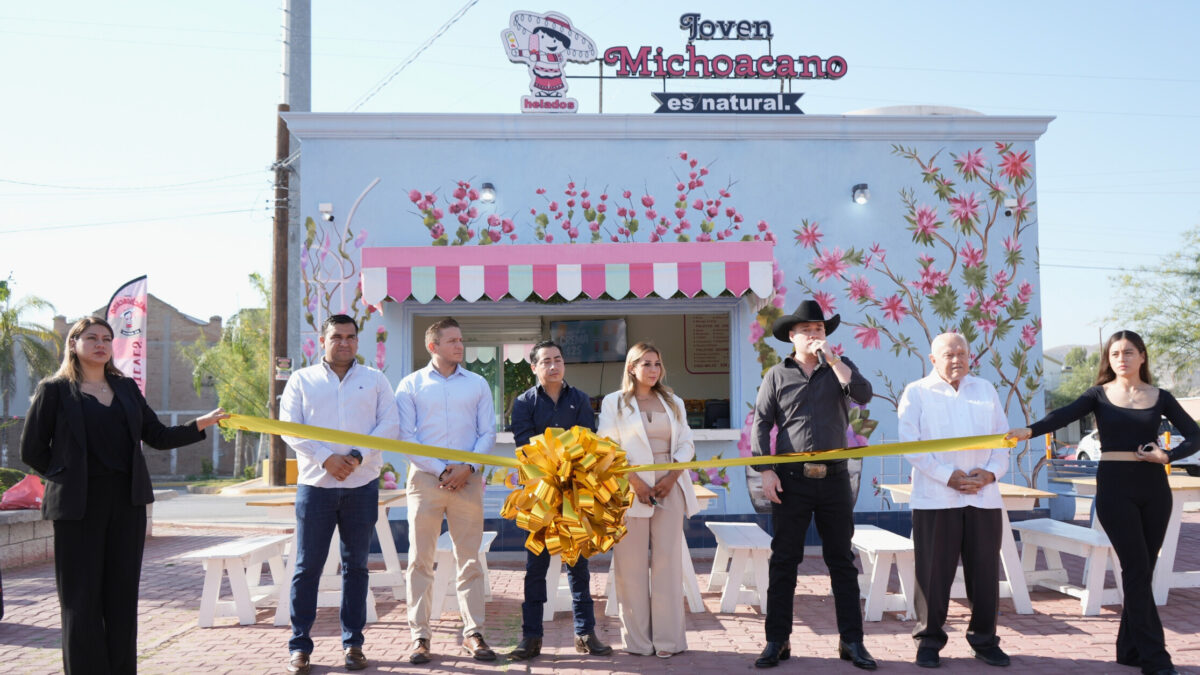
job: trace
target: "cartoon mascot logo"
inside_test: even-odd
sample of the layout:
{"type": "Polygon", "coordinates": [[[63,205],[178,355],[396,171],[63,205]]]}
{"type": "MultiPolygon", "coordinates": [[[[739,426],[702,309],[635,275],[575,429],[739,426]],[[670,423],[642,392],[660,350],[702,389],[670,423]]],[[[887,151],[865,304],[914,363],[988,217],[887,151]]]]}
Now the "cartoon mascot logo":
{"type": "Polygon", "coordinates": [[[511,14],[509,27],[502,32],[502,38],[509,60],[515,63],[525,63],[529,69],[531,96],[522,97],[521,112],[577,112],[578,106],[576,99],[565,97],[568,87],[562,72],[566,61],[585,63],[595,60],[597,52],[594,40],[572,27],[571,21],[564,15],[553,12],[542,14],[519,11],[511,14]]]}

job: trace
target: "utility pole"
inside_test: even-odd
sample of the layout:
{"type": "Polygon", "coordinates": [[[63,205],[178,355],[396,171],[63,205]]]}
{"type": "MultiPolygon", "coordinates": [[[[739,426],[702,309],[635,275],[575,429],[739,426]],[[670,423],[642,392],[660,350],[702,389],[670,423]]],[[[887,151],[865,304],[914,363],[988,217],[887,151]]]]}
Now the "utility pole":
{"type": "MultiPolygon", "coordinates": [[[[271,418],[278,419],[280,398],[286,381],[275,378],[275,369],[281,359],[289,357],[289,307],[291,282],[288,261],[291,249],[292,215],[296,206],[298,190],[289,190],[290,173],[298,163],[292,152],[292,144],[285,120],[280,113],[291,111],[311,111],[311,0],[284,0],[283,15],[282,103],[277,112],[275,176],[275,207],[273,229],[273,246],[270,368],[271,378],[269,409],[271,418]]],[[[286,485],[286,468],[287,446],[279,436],[271,436],[269,454],[271,470],[267,479],[270,486],[286,485]]]]}

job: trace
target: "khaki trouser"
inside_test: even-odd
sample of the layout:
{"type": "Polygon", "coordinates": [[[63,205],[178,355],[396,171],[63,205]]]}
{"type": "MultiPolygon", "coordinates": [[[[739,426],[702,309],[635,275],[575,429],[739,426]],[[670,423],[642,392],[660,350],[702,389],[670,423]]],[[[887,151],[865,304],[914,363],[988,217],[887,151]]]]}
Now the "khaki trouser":
{"type": "Polygon", "coordinates": [[[485,618],[485,582],[481,565],[478,558],[483,528],[483,484],[481,476],[474,475],[458,491],[439,488],[438,479],[429,472],[410,470],[407,485],[407,507],[409,531],[409,566],[407,572],[407,614],[412,640],[431,638],[430,620],[436,551],[443,515],[447,521],[456,564],[456,592],[461,615],[464,623],[463,636],[482,631],[485,618]]]}
{"type": "Polygon", "coordinates": [[[650,656],[659,650],[674,653],[684,651],[687,647],[681,574],[682,537],[685,512],[684,496],[677,484],[649,518],[626,518],[627,533],[613,549],[613,563],[622,634],[626,651],[650,656]]]}

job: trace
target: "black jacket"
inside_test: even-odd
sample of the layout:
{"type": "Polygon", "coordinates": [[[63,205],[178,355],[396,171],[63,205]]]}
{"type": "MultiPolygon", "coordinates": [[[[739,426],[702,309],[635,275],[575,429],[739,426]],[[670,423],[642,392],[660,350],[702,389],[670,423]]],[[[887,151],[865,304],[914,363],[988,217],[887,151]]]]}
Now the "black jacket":
{"type": "MultiPolygon", "coordinates": [[[[43,518],[49,520],[81,520],[86,510],[88,475],[88,456],[81,395],[77,386],[64,377],[54,377],[41,382],[33,398],[21,437],[21,459],[45,478],[46,488],[42,508],[43,518]]],[[[129,442],[132,448],[131,505],[146,505],[154,501],[149,473],[138,440],[160,450],[170,449],[198,442],[206,437],[205,432],[197,429],[194,421],[185,425],[169,427],[161,423],[142,395],[135,381],[129,378],[108,376],[108,382],[114,393],[114,402],[124,411],[130,432],[129,442]]]]}

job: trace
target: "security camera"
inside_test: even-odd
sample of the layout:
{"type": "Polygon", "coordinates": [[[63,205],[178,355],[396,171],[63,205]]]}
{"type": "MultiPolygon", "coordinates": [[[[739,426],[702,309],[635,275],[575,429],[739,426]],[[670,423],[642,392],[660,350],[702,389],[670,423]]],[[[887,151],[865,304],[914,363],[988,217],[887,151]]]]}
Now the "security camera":
{"type": "Polygon", "coordinates": [[[333,222],[335,218],[333,214],[333,203],[319,203],[318,209],[321,214],[322,219],[328,222],[333,222]]]}
{"type": "Polygon", "coordinates": [[[1003,204],[1004,212],[1005,217],[1011,217],[1014,211],[1018,206],[1018,201],[1015,199],[1009,198],[1004,200],[1003,204]]]}

